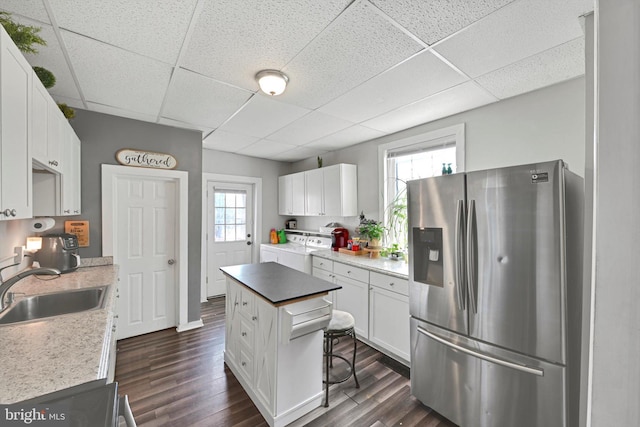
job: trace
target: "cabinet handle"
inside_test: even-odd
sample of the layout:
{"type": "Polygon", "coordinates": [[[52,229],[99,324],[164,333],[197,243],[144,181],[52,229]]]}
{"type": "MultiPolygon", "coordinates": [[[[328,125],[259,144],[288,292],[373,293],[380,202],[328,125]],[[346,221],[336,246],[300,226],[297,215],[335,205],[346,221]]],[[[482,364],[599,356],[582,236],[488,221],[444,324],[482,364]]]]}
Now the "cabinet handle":
{"type": "Polygon", "coordinates": [[[66,214],[70,213],[70,210],[64,210],[64,213],[68,213],[66,214]]]}
{"type": "Polygon", "coordinates": [[[242,361],[241,364],[244,368],[246,366],[246,362],[242,361]]]}
{"type": "Polygon", "coordinates": [[[78,210],[74,210],[74,213],[78,214],[81,212],[78,210]]]}
{"type": "Polygon", "coordinates": [[[252,316],[252,320],[255,321],[257,320],[257,316],[252,316]]]}
{"type": "Polygon", "coordinates": [[[234,304],[234,306],[238,306],[240,304],[236,301],[234,304]]]}
{"type": "Polygon", "coordinates": [[[247,306],[248,304],[248,302],[244,301],[242,303],[243,306],[247,306]]]}
{"type": "Polygon", "coordinates": [[[390,286],[394,286],[394,282],[390,282],[389,284],[390,286]]]}
{"type": "Polygon", "coordinates": [[[246,332],[242,332],[241,334],[243,337],[248,335],[247,334],[246,332]]]}

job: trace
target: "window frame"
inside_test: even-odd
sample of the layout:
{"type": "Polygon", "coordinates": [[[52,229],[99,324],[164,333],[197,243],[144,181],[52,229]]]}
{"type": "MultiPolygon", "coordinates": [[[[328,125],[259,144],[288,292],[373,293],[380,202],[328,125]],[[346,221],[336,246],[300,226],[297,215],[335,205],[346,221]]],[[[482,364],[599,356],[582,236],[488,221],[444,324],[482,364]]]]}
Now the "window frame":
{"type": "Polygon", "coordinates": [[[379,210],[381,219],[384,225],[388,224],[387,214],[388,198],[387,186],[388,164],[387,157],[389,153],[401,153],[404,151],[409,152],[419,150],[425,150],[448,144],[453,144],[456,149],[456,173],[463,172],[466,170],[465,160],[466,156],[465,137],[465,123],[455,125],[427,132],[420,133],[395,140],[378,146],[379,193],[381,196],[379,199],[379,210]]]}

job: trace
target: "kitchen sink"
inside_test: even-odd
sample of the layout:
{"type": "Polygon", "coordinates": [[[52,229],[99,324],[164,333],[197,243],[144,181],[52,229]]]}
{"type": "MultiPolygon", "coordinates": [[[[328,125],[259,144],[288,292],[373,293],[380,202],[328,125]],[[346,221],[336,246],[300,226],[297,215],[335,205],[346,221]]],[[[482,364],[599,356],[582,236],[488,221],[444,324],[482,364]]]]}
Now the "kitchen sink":
{"type": "Polygon", "coordinates": [[[24,298],[11,305],[4,311],[0,315],[0,324],[9,324],[36,320],[59,315],[75,313],[97,309],[104,307],[107,286],[88,288],[33,296],[24,298]]]}

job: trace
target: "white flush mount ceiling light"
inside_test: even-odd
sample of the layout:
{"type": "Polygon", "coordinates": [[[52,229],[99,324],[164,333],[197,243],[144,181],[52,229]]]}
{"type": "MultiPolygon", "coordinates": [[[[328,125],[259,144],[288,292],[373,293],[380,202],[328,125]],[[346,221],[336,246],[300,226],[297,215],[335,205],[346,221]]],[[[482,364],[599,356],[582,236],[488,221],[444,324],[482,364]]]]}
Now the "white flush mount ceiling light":
{"type": "Polygon", "coordinates": [[[275,96],[279,95],[283,93],[285,89],[289,79],[285,74],[277,70],[262,70],[256,74],[256,79],[259,85],[261,90],[268,95],[275,96]]]}

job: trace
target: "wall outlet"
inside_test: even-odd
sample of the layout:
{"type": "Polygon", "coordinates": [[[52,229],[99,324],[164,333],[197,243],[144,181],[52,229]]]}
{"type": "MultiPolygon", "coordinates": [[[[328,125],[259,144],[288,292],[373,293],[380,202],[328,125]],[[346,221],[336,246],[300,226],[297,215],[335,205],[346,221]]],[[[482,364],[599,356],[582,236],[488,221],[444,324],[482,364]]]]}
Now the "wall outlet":
{"type": "Polygon", "coordinates": [[[15,252],[14,261],[16,263],[21,263],[24,257],[25,248],[24,246],[14,247],[14,254],[15,252]]]}

